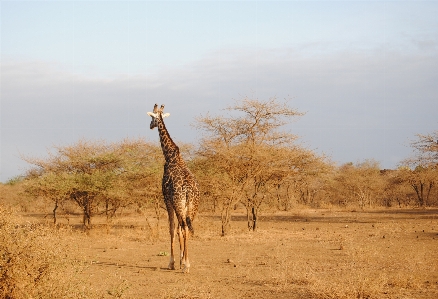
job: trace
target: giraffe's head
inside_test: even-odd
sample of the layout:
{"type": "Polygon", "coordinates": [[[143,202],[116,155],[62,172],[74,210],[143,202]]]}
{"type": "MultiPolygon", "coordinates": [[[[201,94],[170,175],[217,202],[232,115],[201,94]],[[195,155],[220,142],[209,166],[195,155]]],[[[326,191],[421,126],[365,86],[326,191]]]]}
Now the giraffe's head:
{"type": "Polygon", "coordinates": [[[147,112],[148,115],[152,117],[152,119],[150,125],[150,129],[153,129],[158,126],[159,123],[162,122],[162,121],[164,117],[167,117],[171,114],[167,113],[163,113],[164,107],[164,105],[161,105],[160,109],[156,103],[154,106],[153,112],[147,112]]]}

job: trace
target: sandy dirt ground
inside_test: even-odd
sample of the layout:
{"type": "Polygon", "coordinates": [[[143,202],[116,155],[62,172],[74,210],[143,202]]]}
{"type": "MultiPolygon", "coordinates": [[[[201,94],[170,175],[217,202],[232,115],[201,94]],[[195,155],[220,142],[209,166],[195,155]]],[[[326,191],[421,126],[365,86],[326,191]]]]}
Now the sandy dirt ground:
{"type": "Polygon", "coordinates": [[[87,266],[83,274],[84,283],[102,298],[319,298],[438,298],[438,209],[354,211],[320,210],[303,209],[261,216],[258,231],[248,233],[245,213],[237,212],[232,221],[232,229],[229,236],[220,237],[220,217],[203,213],[194,221],[195,233],[189,242],[190,273],[184,274],[177,270],[168,270],[170,245],[166,217],[162,219],[158,230],[153,229],[155,219],[150,215],[148,226],[145,216],[128,214],[117,217],[109,228],[98,224],[88,233],[73,230],[71,241],[77,247],[78,257],[84,260],[87,266]]]}

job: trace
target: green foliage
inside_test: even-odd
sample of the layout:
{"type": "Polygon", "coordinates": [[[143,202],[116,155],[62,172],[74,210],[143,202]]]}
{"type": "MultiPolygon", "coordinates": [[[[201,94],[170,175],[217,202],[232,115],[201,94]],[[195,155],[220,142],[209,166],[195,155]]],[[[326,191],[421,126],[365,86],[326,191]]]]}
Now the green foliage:
{"type": "Polygon", "coordinates": [[[23,176],[19,175],[20,176],[16,176],[9,179],[6,183],[6,185],[10,185],[12,186],[17,184],[23,181],[23,176]]]}

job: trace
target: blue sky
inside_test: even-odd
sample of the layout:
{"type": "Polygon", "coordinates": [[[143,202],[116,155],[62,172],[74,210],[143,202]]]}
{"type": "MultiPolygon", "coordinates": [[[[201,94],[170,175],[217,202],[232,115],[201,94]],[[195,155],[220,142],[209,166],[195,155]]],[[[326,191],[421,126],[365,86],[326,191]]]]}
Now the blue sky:
{"type": "Polygon", "coordinates": [[[201,134],[192,127],[195,117],[207,113],[224,113],[223,109],[246,96],[263,100],[272,97],[288,100],[290,106],[307,113],[285,128],[301,136],[300,141],[308,147],[329,156],[338,164],[373,159],[378,160],[383,168],[391,168],[411,154],[409,143],[417,133],[430,133],[438,128],[438,1],[0,1],[1,27],[1,182],[21,173],[28,167],[19,156],[44,156],[53,145],[72,144],[80,138],[118,140],[128,137],[142,137],[157,141],[157,131],[149,131],[146,112],[151,110],[154,103],[164,103],[172,116],[165,121],[175,141],[196,142],[201,134]]]}

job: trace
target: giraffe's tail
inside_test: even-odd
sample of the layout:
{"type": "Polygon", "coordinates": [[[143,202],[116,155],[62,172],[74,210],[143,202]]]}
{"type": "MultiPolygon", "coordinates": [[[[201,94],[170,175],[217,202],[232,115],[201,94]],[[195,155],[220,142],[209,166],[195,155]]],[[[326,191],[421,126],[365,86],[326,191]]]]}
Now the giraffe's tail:
{"type": "Polygon", "coordinates": [[[194,234],[194,230],[192,225],[190,217],[187,216],[186,219],[186,223],[188,227],[190,232],[193,234],[194,234]]]}

